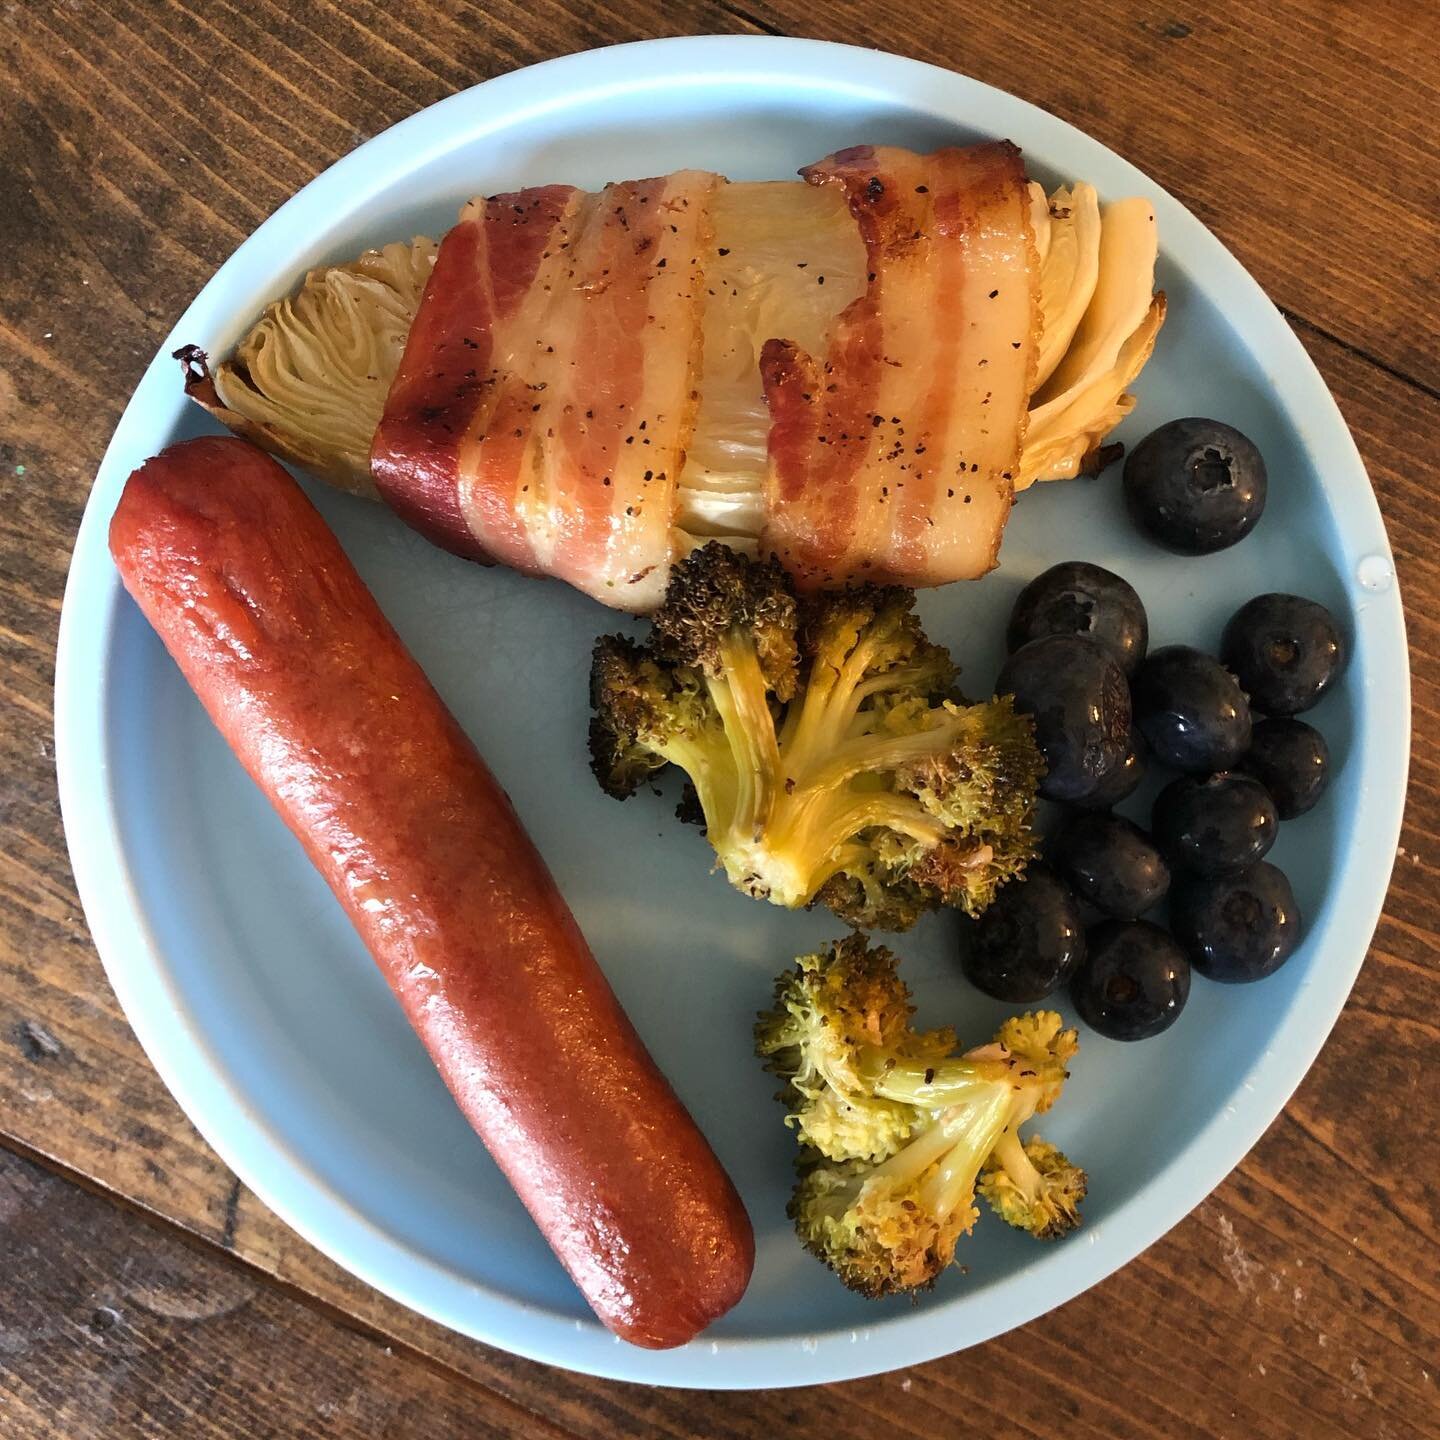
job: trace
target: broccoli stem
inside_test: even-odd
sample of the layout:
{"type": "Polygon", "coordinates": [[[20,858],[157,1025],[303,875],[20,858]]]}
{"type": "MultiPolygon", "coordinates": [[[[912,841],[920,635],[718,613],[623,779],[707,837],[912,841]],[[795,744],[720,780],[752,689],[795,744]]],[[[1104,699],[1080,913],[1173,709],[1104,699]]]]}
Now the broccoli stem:
{"type": "Polygon", "coordinates": [[[934,663],[923,663],[886,670],[865,680],[856,687],[854,693],[856,707],[878,694],[908,690],[922,691],[927,685],[940,683],[942,677],[939,667],[934,663]]]}
{"type": "Polygon", "coordinates": [[[865,1188],[880,1183],[890,1186],[918,1183],[917,1203],[938,1222],[942,1235],[958,1233],[951,1229],[955,1219],[965,1208],[972,1211],[959,1230],[968,1231],[973,1222],[973,1201],[976,1184],[985,1161],[1010,1120],[1013,1099],[1007,1087],[991,1084],[989,1089],[968,1102],[953,1106],[940,1114],[930,1128],[872,1171],[865,1188]]]}
{"type": "Polygon", "coordinates": [[[867,828],[884,826],[924,843],[936,844],[945,837],[944,823],[929,815],[914,797],[884,791],[814,790],[797,788],[795,792],[778,800],[772,826],[772,850],[796,857],[801,867],[811,872],[820,871],[835,852],[867,828]]]}
{"type": "Polygon", "coordinates": [[[926,730],[900,735],[878,735],[870,734],[839,741],[818,767],[807,774],[806,786],[823,789],[842,785],[848,780],[862,773],[888,773],[906,765],[929,759],[943,759],[952,751],[963,729],[962,723],[957,719],[926,730]]]}
{"type": "Polygon", "coordinates": [[[706,674],[706,683],[732,750],[738,783],[733,811],[726,829],[742,844],[753,844],[763,833],[773,807],[780,762],[773,719],[769,708],[768,689],[754,646],[747,636],[728,635],[721,643],[721,677],[706,674]]]}
{"type": "Polygon", "coordinates": [[[752,644],[744,637],[727,637],[722,643],[720,674],[706,676],[706,686],[719,716],[734,762],[735,792],[726,811],[711,813],[706,787],[691,773],[718,851],[733,881],[752,891],[759,887],[780,903],[792,906],[806,903],[843,865],[836,859],[848,841],[869,827],[884,827],[929,846],[940,843],[947,828],[912,797],[881,790],[851,791],[845,782],[865,772],[880,773],[899,764],[946,753],[951,725],[916,735],[850,742],[844,739],[859,703],[854,697],[873,647],[858,643],[840,670],[819,665],[801,704],[789,712],[800,717],[777,737],[762,671],[752,644]]]}
{"type": "Polygon", "coordinates": [[[879,1050],[862,1055],[857,1064],[857,1072],[871,1092],[883,1098],[934,1109],[971,1101],[979,1093],[987,1089],[995,1089],[1012,1104],[1025,1082],[1018,1080],[1014,1062],[1001,1059],[974,1059],[960,1057],[933,1063],[896,1060],[893,1054],[879,1050]]]}
{"type": "Polygon", "coordinates": [[[792,907],[805,904],[828,879],[849,865],[862,865],[871,852],[851,839],[868,828],[885,828],[931,846],[945,839],[944,823],[929,814],[913,797],[884,791],[797,790],[793,794],[777,793],[762,845],[738,843],[723,857],[728,874],[749,877],[745,885],[762,880],[771,899],[792,907]]]}
{"type": "Polygon", "coordinates": [[[874,657],[878,642],[867,632],[863,631],[839,668],[821,661],[812,662],[799,707],[791,706],[780,742],[792,777],[810,773],[817,759],[830,754],[849,726],[864,697],[859,693],[864,686],[865,673],[874,657]]]}
{"type": "Polygon", "coordinates": [[[968,1230],[973,1223],[974,1195],[980,1172],[994,1145],[1007,1125],[1011,1112],[1011,1098],[1000,1089],[988,1095],[949,1112],[943,1127],[951,1143],[937,1169],[924,1186],[924,1199],[936,1215],[948,1220],[964,1207],[972,1209],[971,1219],[962,1229],[968,1230]]]}
{"type": "Polygon", "coordinates": [[[684,771],[694,786],[706,822],[707,832],[718,837],[730,831],[738,802],[735,770],[731,760],[732,747],[726,735],[709,736],[710,744],[687,739],[680,733],[652,741],[654,752],[684,771]],[[722,759],[719,750],[727,752],[722,759]]]}
{"type": "Polygon", "coordinates": [[[1003,1132],[994,1147],[991,1158],[1001,1167],[1031,1204],[1044,1191],[1044,1179],[1026,1152],[1018,1133],[1018,1126],[1031,1116],[1027,1115],[1018,1119],[1003,1132]]]}
{"type": "MultiPolygon", "coordinates": [[[[911,736],[849,737],[859,706],[877,686],[862,679],[874,648],[863,640],[850,653],[841,669],[815,665],[801,704],[792,707],[773,752],[775,775],[784,778],[784,793],[773,786],[767,796],[765,856],[748,857],[735,867],[748,875],[764,874],[781,903],[803,903],[846,865],[864,863],[859,852],[847,851],[847,843],[867,828],[886,828],[926,845],[940,844],[948,830],[912,796],[880,790],[851,791],[846,783],[859,775],[881,775],[904,764],[947,755],[960,725],[946,724],[911,736]]],[[[741,796],[733,834],[742,847],[759,837],[744,827],[745,797],[741,796]]],[[[763,727],[767,743],[773,736],[773,725],[763,727]]]]}
{"type": "Polygon", "coordinates": [[[968,1112],[968,1107],[956,1107],[938,1118],[916,1138],[870,1172],[869,1180],[883,1180],[899,1184],[915,1182],[957,1144],[957,1127],[968,1112]]]}

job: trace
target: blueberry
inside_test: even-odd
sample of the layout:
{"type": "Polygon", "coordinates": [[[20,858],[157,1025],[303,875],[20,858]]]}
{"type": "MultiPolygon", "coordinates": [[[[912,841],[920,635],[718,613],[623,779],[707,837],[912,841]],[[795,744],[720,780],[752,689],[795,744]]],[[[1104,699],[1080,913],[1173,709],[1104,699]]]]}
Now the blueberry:
{"type": "Polygon", "coordinates": [[[1299,943],[1303,923],[1287,877],[1276,866],[1261,862],[1235,875],[1188,879],[1178,885],[1171,906],[1172,930],[1195,968],[1210,979],[1230,983],[1256,981],[1274,972],[1289,958],[1299,943]]]}
{"type": "Polygon", "coordinates": [[[1150,655],[1135,678],[1133,693],[1136,722],[1157,761],[1183,771],[1204,773],[1232,769],[1248,748],[1251,734],[1251,718],[1248,700],[1235,680],[1216,660],[1188,646],[1166,646],[1150,655]]]}
{"type": "Polygon", "coordinates": [[[1043,999],[1068,979],[1084,957],[1084,933],[1077,903],[1068,886],[1043,866],[1031,865],[1023,878],[1006,883],[980,916],[966,925],[961,944],[961,968],[971,983],[986,994],[1013,1004],[1030,1004],[1043,999]]]}
{"type": "Polygon", "coordinates": [[[1305,722],[1290,717],[1260,720],[1254,726],[1249,750],[1241,762],[1242,769],[1257,779],[1272,796],[1280,820],[1289,820],[1308,812],[1318,801],[1328,785],[1330,762],[1328,745],[1321,734],[1305,722]]]}
{"type": "Polygon", "coordinates": [[[1136,919],[1164,898],[1170,883],[1169,869],[1152,840],[1131,821],[1104,811],[1075,815],[1052,842],[1050,856],[1057,869],[1070,881],[1077,894],[1110,916],[1121,919],[1136,919]]]}
{"type": "Polygon", "coordinates": [[[1145,920],[1109,920],[1097,925],[1088,933],[1086,958],[1071,983],[1071,1000],[1082,1019],[1101,1036],[1120,1041],[1142,1040],[1161,1033],[1174,1023],[1186,1003],[1190,988],[1190,966],[1182,950],[1165,930],[1145,920]]]}
{"type": "Polygon", "coordinates": [[[1206,778],[1187,776],[1173,781],[1158,796],[1152,814],[1152,834],[1173,865],[1203,877],[1237,872],[1262,859],[1273,844],[1278,828],[1278,814],[1273,800],[1264,787],[1250,775],[1223,772],[1206,778]]]}
{"type": "Polygon", "coordinates": [[[1114,652],[1126,674],[1133,674],[1145,654],[1148,642],[1148,621],[1144,607],[1136,591],[1120,576],[1087,562],[1072,561],[1055,565],[1030,581],[1017,597],[1006,634],[1007,651],[1013,652],[1030,641],[1050,635],[1083,635],[1100,642],[1114,652]]]}
{"type": "Polygon", "coordinates": [[[1143,780],[1147,767],[1144,743],[1139,731],[1132,724],[1126,753],[1121,761],[1108,771],[1089,795],[1073,803],[1085,809],[1104,810],[1119,804],[1133,793],[1143,780]]]}
{"type": "Polygon", "coordinates": [[[1226,625],[1220,656],[1259,710],[1271,716],[1291,716],[1314,706],[1344,666],[1345,644],[1336,620],[1324,606],[1299,596],[1273,592],[1258,596],[1240,608],[1226,625]]]}
{"type": "Polygon", "coordinates": [[[1084,800],[1125,759],[1131,721],[1130,691],[1123,671],[1111,652],[1094,640],[1077,636],[1049,636],[1030,641],[1008,658],[997,680],[996,692],[1015,696],[1015,708],[1034,717],[1036,741],[1048,767],[1038,792],[1046,798],[1065,801],[1084,800]]]}
{"type": "Polygon", "coordinates": [[[1123,481],[1127,506],[1136,524],[1166,547],[1181,554],[1200,555],[1224,549],[1243,539],[1259,521],[1266,503],[1267,479],[1263,460],[1253,443],[1236,429],[1215,420],[1188,418],[1172,421],[1149,434],[1131,453],[1124,464],[1123,481]]]}

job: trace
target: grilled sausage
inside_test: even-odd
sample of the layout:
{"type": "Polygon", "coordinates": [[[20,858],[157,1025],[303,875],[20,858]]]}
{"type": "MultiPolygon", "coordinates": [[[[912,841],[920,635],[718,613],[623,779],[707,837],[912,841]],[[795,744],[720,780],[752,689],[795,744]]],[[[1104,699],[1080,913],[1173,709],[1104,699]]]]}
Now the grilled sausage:
{"type": "Polygon", "coordinates": [[[206,438],[176,444],[131,475],[111,525],[110,546],[123,580],[237,756],[297,837],[350,916],[460,1106],[603,1323],[628,1341],[655,1349],[684,1343],[738,1301],[752,1272],[754,1239],[739,1197],[715,1156],[636,1035],[503,791],[383,615],[327,526],[296,483],[274,461],[241,440],[206,438]]]}

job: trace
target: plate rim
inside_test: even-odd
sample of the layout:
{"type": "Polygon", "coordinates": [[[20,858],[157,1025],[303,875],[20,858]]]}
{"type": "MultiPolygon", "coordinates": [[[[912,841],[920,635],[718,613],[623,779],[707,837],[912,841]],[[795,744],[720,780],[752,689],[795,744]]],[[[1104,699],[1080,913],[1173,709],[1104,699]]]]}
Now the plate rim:
{"type": "Polygon", "coordinates": [[[1400,833],[1410,750],[1410,677],[1398,580],[1379,508],[1356,445],[1320,373],[1274,304],[1217,237],[1162,187],[1100,142],[1029,102],[942,67],[875,50],[790,37],[709,35],[650,40],[573,53],[492,78],[414,113],[341,158],[288,200],[238,247],[186,308],[131,395],[101,462],[77,535],[63,602],[56,661],[55,712],[56,763],[67,848],[92,938],[128,1022],[171,1095],[222,1160],[278,1217],[335,1263],[396,1301],[459,1332],[523,1357],[613,1379],[715,1389],[779,1387],[850,1379],[927,1361],[1000,1335],[1081,1294],[1133,1259],[1198,1205],[1244,1157],[1283,1109],[1320,1050],[1348,997],[1383,908],[1400,833]],[[1278,1025],[1301,1039],[1281,1056],[1275,1046],[1256,1062],[1233,1113],[1214,1113],[1180,1154],[1081,1238],[989,1288],[998,1321],[963,1315],[964,1294],[917,1313],[879,1313],[872,1325],[791,1337],[699,1338],[681,1349],[657,1353],[625,1346],[592,1321],[577,1321],[461,1278],[370,1222],[260,1123],[186,1018],[138,899],[122,844],[103,741],[111,643],[123,593],[108,556],[104,533],[124,478],[151,449],[136,442],[160,414],[185,414],[169,353],[181,339],[212,331],[207,300],[257,268],[276,239],[294,269],[296,220],[321,215],[333,194],[347,216],[396,173],[541,113],[575,109],[620,93],[674,89],[690,79],[714,87],[775,85],[896,102],[1040,149],[1063,141],[1089,170],[1154,197],[1169,262],[1248,303],[1226,322],[1247,348],[1277,351],[1290,363],[1267,379],[1315,466],[1347,523],[1342,552],[1383,559],[1389,582],[1381,592],[1354,597],[1357,638],[1380,666],[1358,710],[1351,762],[1363,769],[1358,794],[1377,844],[1347,847],[1337,863],[1335,889],[1347,889],[1347,906],[1328,906],[1324,929],[1307,937],[1326,958],[1326,985],[1305,980],[1278,1025]],[[1386,734],[1369,733],[1382,706],[1390,718],[1386,734]]]}

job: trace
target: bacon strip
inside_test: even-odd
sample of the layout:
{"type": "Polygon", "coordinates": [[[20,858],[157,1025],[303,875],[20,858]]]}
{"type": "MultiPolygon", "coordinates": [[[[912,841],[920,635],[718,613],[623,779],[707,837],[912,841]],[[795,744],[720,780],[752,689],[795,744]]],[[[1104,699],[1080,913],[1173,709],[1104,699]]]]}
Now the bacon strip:
{"type": "Polygon", "coordinates": [[[668,576],[676,486],[693,418],[701,343],[702,256],[708,245],[710,197],[719,177],[694,171],[609,186],[597,195],[555,185],[471,202],[442,244],[375,438],[370,460],[381,494],[408,523],[455,552],[562,579],[609,605],[642,612],[658,603],[668,576]]]}
{"type": "Polygon", "coordinates": [[[1039,338],[1038,267],[1020,151],[1006,141],[921,155],[895,148],[860,147],[840,152],[800,172],[809,184],[842,186],[870,257],[867,290],[840,315],[819,358],[786,339],[771,339],[761,351],[761,373],[772,421],[762,549],[775,553],[803,587],[816,588],[861,579],[925,586],[981,575],[993,567],[1013,495],[1039,338]]]}
{"type": "Polygon", "coordinates": [[[512,318],[535,277],[553,233],[579,193],[569,186],[552,186],[470,203],[442,242],[371,448],[371,469],[382,496],[405,521],[439,545],[470,558],[521,564],[526,557],[513,536],[477,536],[467,525],[459,497],[459,442],[471,429],[486,426],[497,405],[496,329],[512,318]]]}

